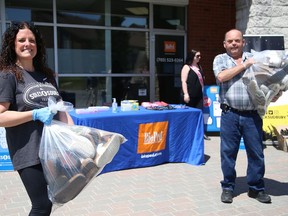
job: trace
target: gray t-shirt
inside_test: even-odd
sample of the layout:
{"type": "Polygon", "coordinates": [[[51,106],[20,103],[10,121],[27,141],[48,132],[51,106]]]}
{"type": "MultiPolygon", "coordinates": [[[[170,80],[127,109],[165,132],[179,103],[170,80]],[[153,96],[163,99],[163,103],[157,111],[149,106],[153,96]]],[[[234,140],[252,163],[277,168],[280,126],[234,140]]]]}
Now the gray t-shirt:
{"type": "MultiPolygon", "coordinates": [[[[17,81],[15,75],[11,73],[0,72],[0,102],[9,102],[10,104],[9,110],[18,111],[26,111],[44,107],[47,107],[48,96],[54,96],[57,101],[60,97],[57,88],[50,83],[47,82],[47,78],[43,73],[35,72],[28,72],[23,69],[23,81],[17,81]]],[[[6,127],[6,137],[9,150],[14,169],[16,170],[35,165],[40,163],[39,156],[39,146],[43,127],[43,123],[39,121],[30,121],[20,125],[12,127],[6,127]]]]}

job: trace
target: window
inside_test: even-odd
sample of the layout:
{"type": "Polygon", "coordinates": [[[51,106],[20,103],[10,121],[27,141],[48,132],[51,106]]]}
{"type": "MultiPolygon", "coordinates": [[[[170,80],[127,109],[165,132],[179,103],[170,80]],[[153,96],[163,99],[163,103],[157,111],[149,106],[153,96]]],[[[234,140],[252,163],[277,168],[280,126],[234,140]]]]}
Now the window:
{"type": "Polygon", "coordinates": [[[105,24],[105,0],[90,1],[76,0],[70,1],[72,0],[58,0],[56,1],[57,13],[57,22],[59,23],[72,24],[91,25],[104,26],[105,24]]]}
{"type": "Polygon", "coordinates": [[[148,28],[149,26],[149,3],[131,2],[127,1],[111,0],[111,26],[121,27],[134,28],[148,28]]]}
{"type": "Polygon", "coordinates": [[[116,31],[112,31],[112,73],[141,73],[141,69],[142,71],[145,66],[149,71],[149,66],[148,62],[149,58],[149,53],[148,44],[149,42],[148,33],[144,32],[128,31],[118,31],[114,30],[116,31]]]}
{"type": "Polygon", "coordinates": [[[75,107],[84,107],[100,105],[105,105],[107,102],[107,93],[110,99],[111,101],[111,92],[109,96],[106,89],[111,87],[108,86],[110,82],[111,78],[101,77],[59,77],[59,87],[61,90],[61,94],[64,100],[73,103],[75,107]]]}
{"type": "Polygon", "coordinates": [[[105,58],[106,60],[105,51],[105,30],[94,29],[80,28],[60,27],[57,29],[58,35],[58,48],[59,70],[59,74],[77,74],[102,73],[106,73],[105,58]]]}
{"type": "Polygon", "coordinates": [[[157,98],[162,99],[161,93],[171,96],[170,91],[174,91],[173,88],[164,88],[161,92],[154,89],[159,89],[162,83],[169,82],[169,86],[177,87],[179,82],[177,73],[182,62],[178,62],[184,48],[186,20],[186,6],[163,5],[165,1],[160,5],[156,5],[156,1],[138,0],[49,0],[42,1],[38,0],[5,0],[5,8],[1,9],[6,13],[5,25],[9,25],[11,21],[23,21],[35,22],[42,34],[46,45],[48,65],[58,73],[59,88],[68,99],[73,101],[76,107],[84,107],[90,105],[103,105],[111,103],[113,96],[119,102],[124,99],[135,99],[140,101],[149,101],[151,92],[151,99],[155,101],[155,94],[159,94],[157,98]],[[167,43],[168,48],[176,44],[177,54],[163,49],[163,43],[167,43]],[[153,25],[150,19],[151,15],[150,8],[153,7],[153,25]],[[156,35],[161,35],[161,47],[158,43],[160,38],[156,35]],[[150,59],[151,47],[153,59],[150,59]]]}
{"type": "Polygon", "coordinates": [[[169,29],[185,30],[185,7],[168,6],[160,5],[154,5],[154,28],[169,29]]]}
{"type": "Polygon", "coordinates": [[[53,27],[43,26],[37,26],[37,27],[41,33],[46,47],[47,61],[48,64],[51,69],[55,70],[54,53],[54,42],[53,31],[53,27]]]}
{"type": "Polygon", "coordinates": [[[26,0],[7,0],[5,1],[6,7],[6,19],[9,21],[19,21],[40,22],[45,22],[52,23],[53,21],[53,4],[52,6],[53,1],[51,0],[40,1],[26,0]]]}

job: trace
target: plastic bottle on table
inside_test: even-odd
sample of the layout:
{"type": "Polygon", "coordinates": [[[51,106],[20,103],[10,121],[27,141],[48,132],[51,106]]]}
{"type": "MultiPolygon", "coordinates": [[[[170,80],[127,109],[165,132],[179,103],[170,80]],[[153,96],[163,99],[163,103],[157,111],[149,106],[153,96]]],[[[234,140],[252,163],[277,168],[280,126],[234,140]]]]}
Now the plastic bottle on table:
{"type": "Polygon", "coordinates": [[[112,107],[112,111],[113,113],[117,113],[117,109],[118,105],[117,106],[116,98],[113,98],[112,107]]]}

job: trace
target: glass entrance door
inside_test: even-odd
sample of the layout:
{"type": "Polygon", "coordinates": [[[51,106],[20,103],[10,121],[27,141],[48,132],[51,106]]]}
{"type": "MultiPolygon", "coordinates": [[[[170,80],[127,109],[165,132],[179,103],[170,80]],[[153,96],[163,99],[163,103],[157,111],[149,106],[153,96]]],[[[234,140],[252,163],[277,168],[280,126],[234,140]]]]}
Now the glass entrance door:
{"type": "Polygon", "coordinates": [[[177,35],[155,35],[155,55],[154,59],[155,67],[155,101],[163,101],[172,104],[178,104],[180,101],[181,79],[181,69],[184,63],[185,37],[177,35]]]}

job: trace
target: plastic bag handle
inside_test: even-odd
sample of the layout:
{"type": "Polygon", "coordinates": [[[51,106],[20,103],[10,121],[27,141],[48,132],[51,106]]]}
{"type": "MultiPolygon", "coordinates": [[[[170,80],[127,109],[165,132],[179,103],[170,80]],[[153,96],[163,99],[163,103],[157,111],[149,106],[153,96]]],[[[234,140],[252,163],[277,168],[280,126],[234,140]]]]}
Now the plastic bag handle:
{"type": "Polygon", "coordinates": [[[56,102],[56,101],[55,97],[50,96],[48,99],[48,106],[51,111],[52,112],[56,114],[59,111],[64,111],[69,112],[73,110],[73,104],[69,102],[63,101],[56,102]]]}

